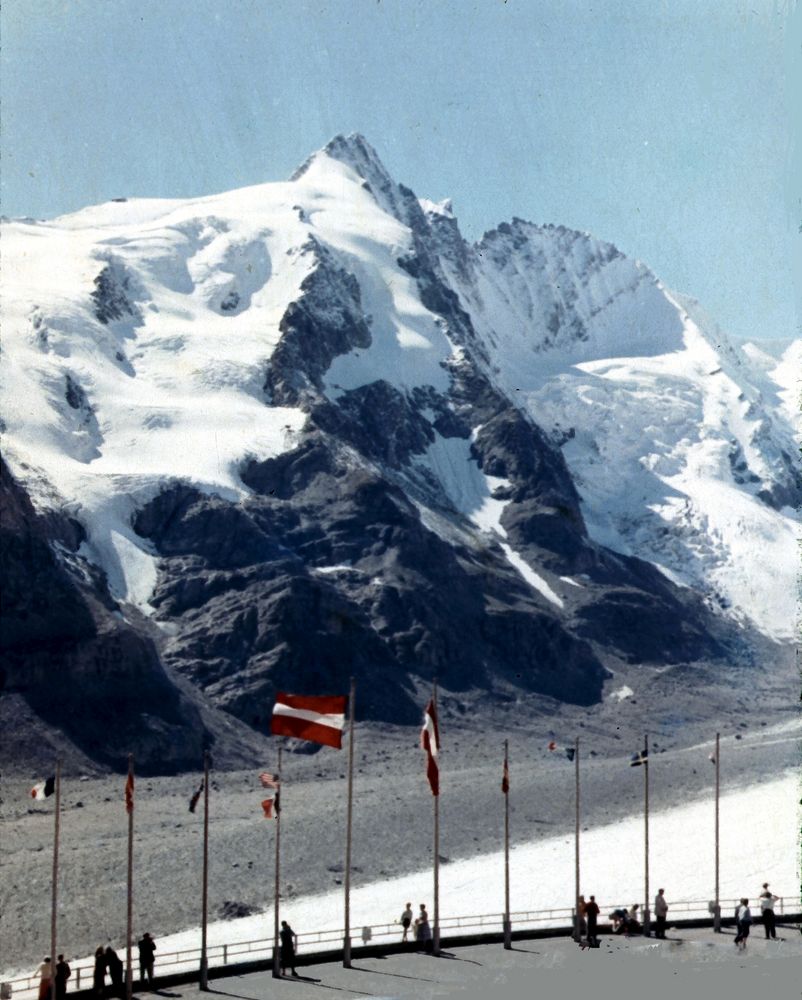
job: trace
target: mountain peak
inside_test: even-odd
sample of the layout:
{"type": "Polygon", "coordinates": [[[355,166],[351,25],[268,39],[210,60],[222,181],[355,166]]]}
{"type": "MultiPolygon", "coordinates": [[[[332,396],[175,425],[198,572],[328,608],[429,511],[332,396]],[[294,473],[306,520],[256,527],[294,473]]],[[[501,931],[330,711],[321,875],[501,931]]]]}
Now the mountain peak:
{"type": "Polygon", "coordinates": [[[402,221],[406,221],[406,211],[404,207],[407,199],[398,185],[389,174],[376,151],[360,133],[337,134],[321,149],[310,156],[292,176],[291,180],[296,181],[302,178],[314,167],[325,167],[326,161],[336,161],[351,169],[363,181],[363,187],[368,189],[382,209],[402,221]]]}

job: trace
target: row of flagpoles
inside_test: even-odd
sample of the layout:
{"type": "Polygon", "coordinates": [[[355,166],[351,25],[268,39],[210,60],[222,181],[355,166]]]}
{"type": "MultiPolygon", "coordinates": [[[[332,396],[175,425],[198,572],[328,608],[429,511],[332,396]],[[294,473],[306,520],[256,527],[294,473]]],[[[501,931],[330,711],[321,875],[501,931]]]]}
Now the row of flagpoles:
{"type": "MultiPolygon", "coordinates": [[[[350,899],[352,839],[355,684],[352,677],[349,696],[307,696],[278,693],[271,720],[271,735],[288,736],[340,749],[348,711],[348,772],[344,901],[343,966],[351,967],[350,899]]],[[[437,708],[437,682],[425,711],[420,744],[426,755],[426,772],[433,799],[433,905],[432,952],[440,954],[439,897],[439,755],[440,741],[437,708]]],[[[278,748],[277,773],[262,772],[259,777],[265,796],[261,804],[266,818],[275,819],[274,921],[273,975],[280,978],[280,923],[282,747],[278,748]]],[[[203,854],[200,989],[208,988],[207,930],[208,916],[209,798],[210,754],[205,752],[203,780],[189,802],[192,813],[203,794],[203,854]]],[[[124,797],[128,819],[126,956],[126,995],[131,1000],[133,985],[132,940],[133,895],[134,757],[129,753],[124,797]]],[[[58,761],[54,775],[31,790],[33,798],[45,798],[55,793],[55,816],[52,884],[51,955],[57,955],[57,901],[60,821],[61,765],[58,761]]],[[[558,747],[554,741],[548,744],[549,751],[562,749],[575,768],[575,900],[574,938],[579,941],[581,916],[580,881],[580,743],[577,737],[573,747],[558,747]]],[[[508,744],[505,739],[501,789],[504,796],[504,946],[511,949],[509,835],[509,799],[510,781],[508,744]]],[[[632,757],[629,765],[644,767],[644,934],[650,934],[649,883],[649,765],[648,736],[644,737],[644,749],[632,757]]],[[[709,759],[715,764],[715,889],[714,930],[720,931],[719,864],[720,733],[709,759]]]]}

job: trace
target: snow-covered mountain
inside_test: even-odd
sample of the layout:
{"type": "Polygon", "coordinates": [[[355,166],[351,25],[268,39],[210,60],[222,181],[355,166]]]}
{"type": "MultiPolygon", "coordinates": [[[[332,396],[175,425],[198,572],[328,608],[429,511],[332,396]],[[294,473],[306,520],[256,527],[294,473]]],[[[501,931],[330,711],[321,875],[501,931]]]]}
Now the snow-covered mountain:
{"type": "MultiPolygon", "coordinates": [[[[118,200],[48,222],[17,220],[3,226],[3,448],[19,518],[10,535],[42,542],[54,564],[93,605],[93,625],[79,640],[42,625],[47,609],[33,614],[22,585],[6,613],[7,689],[32,691],[30,663],[41,662],[41,685],[74,675],[62,649],[88,641],[81,663],[96,663],[93,643],[109,622],[147,644],[153,670],[184,673],[221,707],[258,727],[276,687],[330,688],[352,673],[371,679],[364,713],[392,721],[416,720],[415,682],[436,673],[450,692],[526,690],[585,705],[603,697],[607,663],[725,661],[749,648],[750,636],[789,641],[794,631],[800,464],[797,444],[800,343],[731,345],[696,305],[667,290],[647,268],[586,234],[514,220],[468,245],[448,204],[434,205],[394,182],[364,138],[336,137],[289,180],[187,201],[118,200]]],[[[23,553],[3,568],[12,581],[26,573],[23,553]]]]}

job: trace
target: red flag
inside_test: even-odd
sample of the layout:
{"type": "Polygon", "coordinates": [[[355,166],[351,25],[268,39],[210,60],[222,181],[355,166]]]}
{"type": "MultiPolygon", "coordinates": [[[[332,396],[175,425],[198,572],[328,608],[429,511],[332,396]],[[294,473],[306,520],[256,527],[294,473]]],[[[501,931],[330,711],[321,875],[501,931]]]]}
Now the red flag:
{"type": "Polygon", "coordinates": [[[437,761],[437,757],[439,750],[439,735],[436,712],[434,701],[430,700],[424,715],[424,721],[421,733],[421,747],[427,754],[427,776],[433,796],[439,796],[439,769],[437,761]]]}
{"type": "Polygon", "coordinates": [[[129,772],[125,786],[125,798],[126,812],[130,814],[134,809],[134,778],[133,774],[129,772]]]}
{"type": "Polygon", "coordinates": [[[505,756],[503,767],[503,775],[501,787],[503,794],[508,795],[510,786],[509,781],[509,770],[507,757],[505,756]]]}
{"type": "Polygon", "coordinates": [[[342,745],[342,732],[344,727],[347,696],[302,696],[277,692],[271,722],[271,734],[289,736],[340,749],[342,745]]]}

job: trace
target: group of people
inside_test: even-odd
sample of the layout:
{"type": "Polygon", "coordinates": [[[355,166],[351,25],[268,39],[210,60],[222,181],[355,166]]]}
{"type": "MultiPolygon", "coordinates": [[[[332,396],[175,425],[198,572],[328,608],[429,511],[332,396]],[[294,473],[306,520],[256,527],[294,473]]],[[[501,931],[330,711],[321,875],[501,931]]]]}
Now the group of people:
{"type": "MultiPolygon", "coordinates": [[[[748,898],[743,897],[735,910],[736,932],[734,943],[740,950],[745,950],[753,921],[748,898]]],[[[772,939],[776,940],[776,919],[774,911],[774,903],[779,898],[770,891],[768,883],[764,883],[762,892],[759,898],[761,916],[767,940],[772,939]]]]}
{"type": "MultiPolygon", "coordinates": [[[[414,934],[415,940],[423,950],[429,952],[433,951],[433,937],[427,910],[425,904],[419,904],[419,914],[414,920],[414,934]]],[[[404,910],[399,921],[403,929],[402,942],[407,942],[410,928],[413,924],[413,913],[410,902],[406,902],[404,910]]]]}
{"type": "MultiPolygon", "coordinates": [[[[96,949],[93,976],[93,991],[96,997],[101,998],[106,996],[115,997],[121,1000],[125,997],[124,974],[124,964],[112,946],[100,946],[96,949]],[[111,979],[111,990],[106,994],[106,972],[111,979]]],[[[156,946],[150,934],[146,932],[138,943],[138,954],[141,980],[153,988],[153,975],[156,946]]]]}
{"type": "Polygon", "coordinates": [[[50,956],[45,957],[38,971],[40,979],[39,992],[39,1000],[50,1000],[51,994],[51,986],[54,987],[54,1000],[64,1000],[67,988],[67,981],[71,975],[71,969],[63,954],[58,955],[54,973],[50,956]]]}

